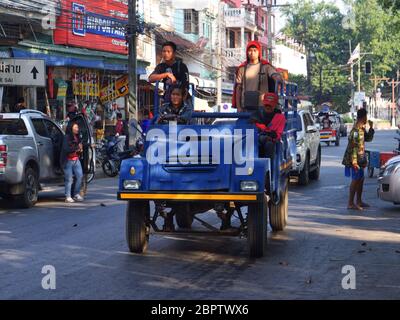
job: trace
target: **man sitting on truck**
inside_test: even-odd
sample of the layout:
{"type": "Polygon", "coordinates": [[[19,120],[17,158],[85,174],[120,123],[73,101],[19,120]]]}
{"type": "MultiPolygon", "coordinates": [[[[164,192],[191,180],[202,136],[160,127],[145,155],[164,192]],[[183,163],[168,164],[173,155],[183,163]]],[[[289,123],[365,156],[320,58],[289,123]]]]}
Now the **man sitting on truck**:
{"type": "Polygon", "coordinates": [[[266,93],[264,96],[263,103],[264,107],[259,109],[255,116],[251,120],[256,124],[258,131],[259,155],[260,157],[273,158],[275,149],[276,142],[280,141],[283,132],[286,124],[286,118],[282,113],[278,106],[279,99],[277,94],[273,93],[266,93]]]}
{"type": "Polygon", "coordinates": [[[171,121],[175,121],[179,124],[191,124],[191,118],[193,110],[192,106],[184,101],[185,93],[185,89],[179,86],[174,86],[171,91],[171,101],[166,103],[162,105],[159,112],[159,116],[156,122],[160,124],[165,124],[171,121]]]}

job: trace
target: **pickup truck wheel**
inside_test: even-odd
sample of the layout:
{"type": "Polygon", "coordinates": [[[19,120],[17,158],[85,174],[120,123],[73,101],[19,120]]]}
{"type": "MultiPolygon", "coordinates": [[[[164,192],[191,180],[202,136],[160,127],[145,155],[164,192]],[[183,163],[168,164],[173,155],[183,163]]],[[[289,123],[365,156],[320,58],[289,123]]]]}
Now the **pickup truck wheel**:
{"type": "Polygon", "coordinates": [[[178,205],[174,207],[175,216],[176,222],[179,228],[186,229],[191,229],[194,219],[193,215],[190,211],[188,206],[185,204],[181,205],[178,205]]]}
{"type": "Polygon", "coordinates": [[[288,199],[289,185],[287,182],[285,189],[282,193],[281,198],[279,205],[274,205],[271,201],[270,210],[270,224],[273,231],[283,231],[287,224],[288,214],[288,199]]]}
{"type": "Polygon", "coordinates": [[[141,201],[139,202],[129,201],[127,205],[126,214],[126,238],[127,242],[130,252],[137,253],[144,253],[147,248],[149,240],[150,229],[149,220],[149,210],[150,210],[148,201],[141,201]]]}
{"type": "Polygon", "coordinates": [[[248,204],[247,223],[247,238],[249,250],[250,257],[254,258],[258,258],[264,256],[267,242],[268,206],[266,199],[266,197],[264,197],[263,203],[248,204]]]}
{"type": "Polygon", "coordinates": [[[310,159],[309,155],[307,155],[304,166],[303,170],[300,172],[298,180],[298,184],[304,186],[308,185],[309,183],[310,164],[310,159]]]}
{"type": "Polygon", "coordinates": [[[33,168],[29,167],[25,170],[24,185],[24,192],[22,195],[16,196],[17,205],[22,208],[29,208],[33,207],[36,203],[38,199],[39,186],[38,179],[36,171],[33,168]]]}
{"type": "Polygon", "coordinates": [[[316,165],[315,169],[311,172],[310,173],[310,179],[315,180],[319,180],[320,175],[321,163],[321,149],[319,149],[318,152],[317,159],[315,165],[316,165]]]}

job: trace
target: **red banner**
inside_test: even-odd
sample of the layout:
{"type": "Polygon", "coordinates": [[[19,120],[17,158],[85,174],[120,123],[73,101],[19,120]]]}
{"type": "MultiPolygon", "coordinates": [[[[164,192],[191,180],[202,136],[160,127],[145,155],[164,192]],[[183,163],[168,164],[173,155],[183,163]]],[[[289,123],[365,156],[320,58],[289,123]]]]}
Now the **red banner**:
{"type": "Polygon", "coordinates": [[[55,44],[69,45],[79,47],[122,54],[128,54],[128,49],[125,37],[125,33],[128,14],[127,0],[105,0],[101,1],[95,0],[61,0],[61,5],[62,9],[61,14],[58,18],[55,32],[54,33],[54,40],[55,44]]]}

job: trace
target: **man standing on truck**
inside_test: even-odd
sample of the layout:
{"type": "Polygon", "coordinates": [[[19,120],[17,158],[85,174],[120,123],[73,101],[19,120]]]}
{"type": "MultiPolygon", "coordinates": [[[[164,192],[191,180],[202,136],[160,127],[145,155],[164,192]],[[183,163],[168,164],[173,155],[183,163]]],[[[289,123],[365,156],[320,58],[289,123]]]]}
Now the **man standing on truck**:
{"type": "Polygon", "coordinates": [[[178,86],[185,90],[184,95],[184,100],[189,100],[189,72],[187,67],[180,58],[179,60],[176,56],[177,47],[175,43],[171,42],[165,42],[162,46],[162,57],[163,61],[157,65],[153,73],[149,77],[149,82],[154,83],[158,81],[163,81],[165,88],[164,99],[164,103],[170,102],[171,98],[171,93],[173,86],[178,86]]]}
{"type": "Polygon", "coordinates": [[[262,52],[260,43],[256,41],[252,41],[248,43],[246,51],[247,60],[238,67],[236,74],[235,85],[232,100],[232,107],[237,108],[238,112],[241,112],[246,110],[255,110],[260,107],[263,108],[263,96],[265,92],[275,92],[275,81],[282,82],[283,80],[281,74],[266,60],[262,59],[262,52]]]}

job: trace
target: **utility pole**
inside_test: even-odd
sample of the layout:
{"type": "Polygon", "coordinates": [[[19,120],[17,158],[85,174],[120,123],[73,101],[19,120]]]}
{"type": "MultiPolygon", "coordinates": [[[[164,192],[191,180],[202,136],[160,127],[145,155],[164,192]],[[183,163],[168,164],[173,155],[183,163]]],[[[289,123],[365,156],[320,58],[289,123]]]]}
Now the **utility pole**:
{"type": "MultiPolygon", "coordinates": [[[[351,111],[353,114],[355,110],[354,109],[354,75],[353,64],[352,62],[350,66],[351,70],[350,78],[351,82],[351,111]]],[[[350,58],[352,55],[352,47],[351,40],[349,40],[349,44],[350,58]]]]}
{"type": "Polygon", "coordinates": [[[217,103],[218,107],[221,105],[222,101],[222,38],[223,26],[222,26],[224,14],[224,3],[223,1],[219,1],[218,6],[218,14],[217,25],[218,35],[217,56],[217,103]]]}
{"type": "Polygon", "coordinates": [[[400,83],[400,81],[395,81],[393,78],[391,82],[388,82],[388,84],[391,84],[392,88],[392,97],[391,120],[392,128],[395,128],[396,126],[396,109],[395,94],[395,90],[400,83]]]}
{"type": "Polygon", "coordinates": [[[129,89],[128,104],[128,113],[126,116],[128,121],[131,117],[131,113],[133,113],[133,117],[138,120],[137,94],[137,53],[136,18],[137,13],[136,0],[129,0],[128,5],[128,41],[129,45],[128,64],[129,89]]]}
{"type": "Polygon", "coordinates": [[[360,47],[360,56],[358,60],[358,92],[362,91],[361,90],[361,44],[360,47]]]}
{"type": "Polygon", "coordinates": [[[273,54],[272,35],[272,0],[266,0],[271,2],[269,3],[271,4],[267,5],[267,15],[268,27],[267,31],[268,45],[268,60],[272,63],[273,58],[273,54]]]}

